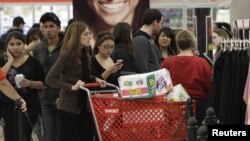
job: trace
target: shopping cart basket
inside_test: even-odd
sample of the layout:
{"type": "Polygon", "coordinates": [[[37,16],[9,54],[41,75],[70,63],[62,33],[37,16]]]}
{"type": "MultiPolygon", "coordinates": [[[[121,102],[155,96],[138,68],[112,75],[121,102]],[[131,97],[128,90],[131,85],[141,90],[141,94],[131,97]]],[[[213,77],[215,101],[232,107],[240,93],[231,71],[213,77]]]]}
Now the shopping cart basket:
{"type": "Polygon", "coordinates": [[[90,104],[97,129],[98,134],[101,141],[174,141],[185,140],[186,136],[186,119],[185,115],[186,111],[186,106],[185,102],[167,103],[169,102],[163,101],[148,100],[122,99],[119,95],[119,88],[116,86],[111,84],[107,84],[108,86],[116,88],[116,91],[89,91],[88,87],[94,87],[98,86],[98,83],[93,83],[89,84],[85,84],[84,86],[80,86],[80,88],[88,93],[90,104]],[[104,94],[104,92],[108,92],[110,94],[104,94]]]}

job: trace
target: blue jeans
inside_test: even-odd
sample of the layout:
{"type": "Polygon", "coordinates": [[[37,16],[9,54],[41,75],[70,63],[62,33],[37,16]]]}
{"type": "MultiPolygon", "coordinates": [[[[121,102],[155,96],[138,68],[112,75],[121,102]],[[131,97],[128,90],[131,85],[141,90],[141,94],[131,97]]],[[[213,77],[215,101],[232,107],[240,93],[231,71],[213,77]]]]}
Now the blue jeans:
{"type": "Polygon", "coordinates": [[[41,118],[42,116],[42,120],[45,136],[45,140],[48,141],[56,141],[57,139],[57,110],[56,105],[43,105],[42,108],[42,114],[41,118]]]}

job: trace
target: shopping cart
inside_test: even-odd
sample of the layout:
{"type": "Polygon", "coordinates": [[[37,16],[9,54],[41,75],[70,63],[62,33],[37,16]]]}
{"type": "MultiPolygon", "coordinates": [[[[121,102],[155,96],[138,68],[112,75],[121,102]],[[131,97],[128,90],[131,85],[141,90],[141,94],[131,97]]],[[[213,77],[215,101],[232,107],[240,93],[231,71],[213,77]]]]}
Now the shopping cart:
{"type": "Polygon", "coordinates": [[[119,87],[112,84],[107,84],[108,86],[117,89],[114,91],[89,91],[88,87],[99,87],[98,83],[91,83],[79,87],[87,92],[96,126],[99,138],[102,141],[177,141],[186,139],[186,119],[185,115],[186,111],[186,106],[185,102],[167,103],[169,102],[163,101],[148,100],[122,99],[119,95],[119,87]]]}

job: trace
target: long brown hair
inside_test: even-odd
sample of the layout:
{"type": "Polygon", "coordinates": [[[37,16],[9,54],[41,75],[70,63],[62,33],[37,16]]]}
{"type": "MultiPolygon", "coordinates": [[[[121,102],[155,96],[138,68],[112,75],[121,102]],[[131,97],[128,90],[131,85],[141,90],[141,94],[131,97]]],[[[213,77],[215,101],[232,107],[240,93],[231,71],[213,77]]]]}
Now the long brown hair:
{"type": "Polygon", "coordinates": [[[74,21],[68,28],[65,36],[61,50],[61,53],[65,53],[69,54],[70,59],[72,64],[75,66],[79,66],[81,63],[80,59],[81,53],[81,49],[82,51],[83,47],[80,43],[80,41],[81,33],[85,31],[88,27],[88,25],[86,23],[78,21],[74,21]]]}
{"type": "Polygon", "coordinates": [[[129,54],[129,55],[133,55],[132,38],[131,39],[132,30],[131,26],[127,23],[125,22],[121,22],[117,24],[114,28],[113,33],[115,40],[115,44],[121,44],[125,47],[129,54]]]}

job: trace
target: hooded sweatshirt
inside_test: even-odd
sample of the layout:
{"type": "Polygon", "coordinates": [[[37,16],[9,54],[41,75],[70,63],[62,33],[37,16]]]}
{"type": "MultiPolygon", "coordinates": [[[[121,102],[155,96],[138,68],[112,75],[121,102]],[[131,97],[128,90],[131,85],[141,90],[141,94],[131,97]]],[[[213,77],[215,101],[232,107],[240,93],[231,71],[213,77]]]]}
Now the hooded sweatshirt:
{"type": "Polygon", "coordinates": [[[139,30],[137,30],[134,35],[133,38],[133,44],[135,60],[136,61],[137,73],[144,73],[158,70],[160,67],[161,61],[163,57],[159,49],[154,42],[150,35],[149,36],[146,32],[139,30]]]}
{"type": "Polygon", "coordinates": [[[167,60],[166,58],[163,62],[161,66],[162,68],[166,68],[169,70],[170,74],[172,80],[174,85],[181,84],[182,84],[185,89],[192,99],[193,98],[207,98],[208,96],[211,85],[212,73],[212,67],[208,64],[206,60],[200,57],[196,56],[172,56],[167,60]]]}

